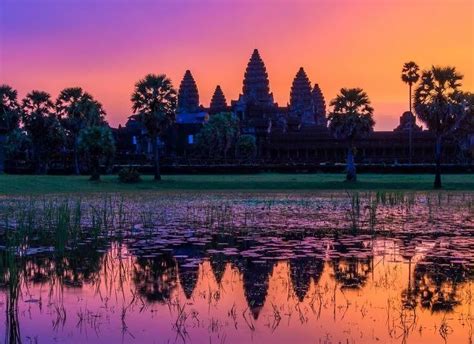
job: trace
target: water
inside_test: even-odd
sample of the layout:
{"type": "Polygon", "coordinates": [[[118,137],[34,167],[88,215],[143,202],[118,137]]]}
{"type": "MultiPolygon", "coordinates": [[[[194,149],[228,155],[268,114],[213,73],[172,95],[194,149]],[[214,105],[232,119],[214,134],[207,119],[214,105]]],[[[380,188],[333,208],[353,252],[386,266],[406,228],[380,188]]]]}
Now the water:
{"type": "Polygon", "coordinates": [[[140,195],[54,196],[43,198],[0,199],[0,326],[4,342],[45,343],[248,343],[472,343],[473,330],[472,307],[474,271],[474,193],[414,193],[240,194],[159,194],[145,193],[140,195]]]}

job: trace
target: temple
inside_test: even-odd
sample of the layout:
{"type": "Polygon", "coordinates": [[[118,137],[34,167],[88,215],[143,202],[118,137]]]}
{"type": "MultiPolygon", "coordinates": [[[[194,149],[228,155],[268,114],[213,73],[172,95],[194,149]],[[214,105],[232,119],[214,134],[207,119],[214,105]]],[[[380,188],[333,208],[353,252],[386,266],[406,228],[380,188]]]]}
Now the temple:
{"type": "Polygon", "coordinates": [[[196,83],[190,71],[187,69],[182,80],[179,88],[177,109],[177,113],[193,113],[199,111],[199,95],[196,83]]]}
{"type": "Polygon", "coordinates": [[[220,86],[218,85],[215,90],[211,100],[209,111],[209,114],[215,114],[228,111],[227,101],[222,90],[220,86]]]}
{"type": "MultiPolygon", "coordinates": [[[[198,85],[190,71],[186,70],[179,87],[176,122],[163,139],[162,146],[164,158],[169,157],[175,163],[183,158],[188,164],[193,157],[197,134],[210,117],[221,112],[231,112],[239,121],[241,134],[254,135],[257,146],[257,160],[264,164],[283,164],[306,163],[318,164],[331,163],[343,163],[346,156],[346,145],[334,138],[328,130],[326,102],[322,89],[318,83],[312,83],[304,68],[299,68],[293,80],[289,94],[289,103],[285,106],[281,106],[274,101],[269,77],[265,64],[259,52],[256,48],[251,55],[243,76],[242,91],[236,100],[228,102],[221,87],[217,85],[208,108],[199,103],[198,85]]],[[[356,159],[358,163],[375,164],[383,163],[400,164],[411,162],[418,163],[432,163],[434,154],[434,135],[416,124],[416,118],[411,112],[405,112],[400,118],[400,125],[392,131],[376,131],[356,143],[357,150],[356,159]],[[410,154],[409,141],[413,146],[410,154]]],[[[137,125],[132,115],[125,127],[115,132],[117,136],[130,142],[121,147],[127,147],[126,152],[140,152],[145,155],[149,154],[146,149],[150,146],[142,142],[143,132],[137,129],[137,125]]],[[[443,158],[445,162],[456,163],[462,154],[454,142],[446,142],[443,158]]],[[[468,152],[467,159],[473,160],[473,154],[468,152]]]]}

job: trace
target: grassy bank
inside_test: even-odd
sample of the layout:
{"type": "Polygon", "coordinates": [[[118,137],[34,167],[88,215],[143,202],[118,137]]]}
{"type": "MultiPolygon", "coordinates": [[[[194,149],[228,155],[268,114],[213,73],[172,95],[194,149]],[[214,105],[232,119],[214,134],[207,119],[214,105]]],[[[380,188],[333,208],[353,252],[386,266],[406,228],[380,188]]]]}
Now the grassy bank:
{"type": "MultiPolygon", "coordinates": [[[[144,191],[148,190],[157,191],[161,190],[168,191],[180,190],[199,191],[217,190],[242,191],[287,191],[296,190],[300,191],[313,190],[432,190],[433,176],[428,174],[418,175],[372,174],[360,174],[358,183],[345,183],[343,174],[270,174],[240,175],[164,175],[162,181],[157,183],[153,181],[151,176],[142,176],[143,181],[136,184],[123,184],[118,182],[117,176],[103,176],[102,182],[97,183],[89,181],[87,176],[54,176],[0,175],[0,195],[25,194],[89,192],[103,192],[144,191]]],[[[474,175],[462,174],[443,176],[444,190],[474,191],[474,175]]]]}

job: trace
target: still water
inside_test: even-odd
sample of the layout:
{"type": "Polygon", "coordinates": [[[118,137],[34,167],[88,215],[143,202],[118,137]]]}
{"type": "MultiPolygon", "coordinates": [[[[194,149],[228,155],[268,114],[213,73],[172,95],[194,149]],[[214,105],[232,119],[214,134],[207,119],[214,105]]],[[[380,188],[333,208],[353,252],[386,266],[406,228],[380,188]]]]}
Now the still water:
{"type": "Polygon", "coordinates": [[[3,342],[44,343],[392,343],[472,343],[473,332],[474,228],[474,193],[376,194],[371,193],[289,194],[146,194],[141,195],[77,196],[0,199],[0,328],[3,342]]]}

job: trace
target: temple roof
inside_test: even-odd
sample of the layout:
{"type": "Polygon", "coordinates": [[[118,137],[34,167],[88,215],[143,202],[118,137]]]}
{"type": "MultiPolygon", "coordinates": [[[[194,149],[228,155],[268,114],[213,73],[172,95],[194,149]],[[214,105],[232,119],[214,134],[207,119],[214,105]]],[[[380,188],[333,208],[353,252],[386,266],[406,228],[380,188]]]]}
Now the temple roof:
{"type": "Polygon", "coordinates": [[[186,70],[185,74],[182,80],[179,88],[177,112],[180,113],[191,113],[199,111],[199,96],[197,86],[195,81],[190,71],[186,70]]]}
{"type": "Polygon", "coordinates": [[[314,114],[313,100],[311,90],[311,84],[303,68],[300,68],[295,77],[291,88],[290,97],[290,113],[300,118],[301,124],[306,125],[312,125],[315,123],[314,114]]]}
{"type": "Polygon", "coordinates": [[[273,104],[273,97],[270,93],[269,82],[267,71],[263,61],[257,49],[255,49],[251,57],[246,69],[243,82],[243,96],[248,100],[252,100],[260,103],[264,103],[273,104]]]}
{"type": "Polygon", "coordinates": [[[314,107],[315,119],[317,125],[320,125],[327,126],[326,109],[326,105],[324,97],[320,88],[318,84],[315,84],[313,89],[312,92],[314,107]]]}
{"type": "Polygon", "coordinates": [[[220,86],[218,85],[215,90],[211,100],[210,107],[210,113],[218,113],[226,110],[227,108],[227,102],[223,92],[220,86]]]}

